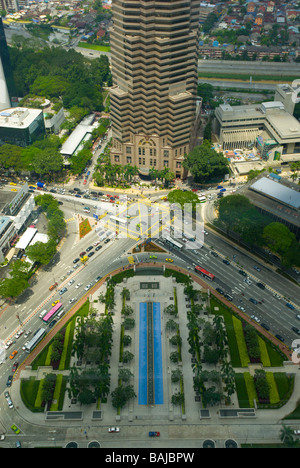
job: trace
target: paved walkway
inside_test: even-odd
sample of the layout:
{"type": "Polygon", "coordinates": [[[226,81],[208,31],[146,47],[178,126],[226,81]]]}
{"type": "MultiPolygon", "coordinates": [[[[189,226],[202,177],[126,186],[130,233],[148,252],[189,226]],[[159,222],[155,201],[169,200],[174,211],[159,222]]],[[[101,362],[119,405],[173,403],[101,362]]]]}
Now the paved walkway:
{"type": "MultiPolygon", "coordinates": [[[[239,418],[220,418],[220,406],[209,407],[209,419],[202,418],[199,403],[195,401],[195,394],[191,384],[192,374],[191,360],[187,349],[183,349],[183,362],[190,365],[183,365],[183,370],[185,386],[185,414],[183,418],[179,407],[171,407],[169,398],[174,392],[174,388],[170,389],[169,370],[165,368],[164,377],[164,399],[170,403],[151,408],[138,405],[136,399],[123,409],[119,420],[117,413],[109,401],[102,408],[101,420],[93,421],[93,413],[96,409],[95,405],[86,408],[78,405],[71,405],[67,399],[64,409],[82,412],[82,420],[54,421],[45,421],[45,413],[33,413],[26,408],[20,397],[20,373],[22,378],[28,378],[33,375],[40,379],[52,369],[46,368],[41,368],[37,371],[33,371],[27,367],[59,330],[77,311],[85,302],[88,296],[99,293],[99,289],[104,284],[106,277],[96,284],[52,330],[20,367],[10,391],[16,410],[15,423],[20,425],[21,430],[31,432],[27,423],[34,426],[63,428],[70,438],[76,428],[90,427],[90,434],[99,435],[99,430],[106,438],[107,426],[118,424],[124,429],[129,425],[131,429],[126,437],[129,441],[141,437],[146,434],[145,426],[150,430],[163,430],[168,436],[168,440],[181,439],[186,441],[208,437],[215,439],[223,439],[230,436],[240,440],[247,440],[252,442],[266,439],[265,424],[268,428],[270,440],[278,438],[282,419],[294,410],[297,404],[300,392],[300,371],[298,366],[288,361],[280,368],[265,368],[271,372],[285,372],[289,374],[295,374],[295,385],[293,394],[289,401],[282,408],[275,410],[257,410],[255,419],[239,418]]],[[[115,388],[117,384],[119,344],[119,329],[120,313],[114,314],[114,342],[113,353],[111,357],[111,389],[115,388]]],[[[178,298],[179,310],[183,310],[185,298],[178,283],[173,283],[171,278],[166,278],[168,289],[160,299],[163,308],[169,301],[170,294],[175,285],[179,293],[178,298]]],[[[125,284],[116,285],[116,311],[121,309],[120,293],[125,284]]],[[[180,328],[183,342],[187,342],[186,337],[187,330],[186,323],[183,318],[186,314],[182,314],[180,328]]],[[[136,303],[142,300],[143,293],[148,297],[149,291],[143,291],[136,288],[133,292],[136,303]]],[[[210,289],[207,284],[198,277],[191,275],[199,286],[210,289]]],[[[163,353],[169,353],[169,340],[167,336],[163,341],[163,353]]],[[[232,399],[232,405],[226,409],[238,408],[238,403],[235,395],[232,399]]],[[[133,373],[138,379],[138,359],[135,359],[133,373]]],[[[136,329],[133,333],[133,346],[137,346],[138,342],[136,329]]],[[[253,371],[251,364],[249,368],[233,369],[237,372],[253,371]]],[[[168,268],[188,273],[182,269],[168,264],[168,268]]],[[[55,371],[59,374],[68,375],[70,371],[55,371]]],[[[147,263],[147,267],[162,265],[147,263]]],[[[157,301],[157,291],[151,291],[157,301]]],[[[121,272],[124,268],[118,268],[114,273],[121,272]]],[[[236,312],[243,316],[238,308],[236,312]]],[[[166,320],[162,312],[162,321],[166,320]]],[[[221,302],[228,302],[220,297],[221,302]]],[[[137,281],[133,278],[126,281],[137,281]]],[[[166,330],[163,322],[162,330],[166,330]]],[[[231,303],[227,304],[232,307],[231,303]]]]}

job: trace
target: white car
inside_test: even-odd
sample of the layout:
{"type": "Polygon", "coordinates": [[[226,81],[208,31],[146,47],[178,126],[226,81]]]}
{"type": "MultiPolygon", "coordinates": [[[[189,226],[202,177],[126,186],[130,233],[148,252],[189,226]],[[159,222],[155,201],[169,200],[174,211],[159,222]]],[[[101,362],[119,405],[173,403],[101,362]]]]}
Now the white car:
{"type": "Polygon", "coordinates": [[[260,323],[260,319],[253,315],[252,314],[251,319],[257,322],[258,323],[260,323]]]}
{"type": "Polygon", "coordinates": [[[87,291],[91,288],[92,284],[89,284],[85,287],[85,291],[87,291]]]}
{"type": "Polygon", "coordinates": [[[9,408],[12,409],[14,408],[14,406],[10,398],[7,398],[7,403],[9,408]]]}
{"type": "Polygon", "coordinates": [[[250,279],[246,278],[243,280],[246,284],[251,285],[252,283],[252,281],[250,279]]]}
{"type": "Polygon", "coordinates": [[[300,430],[294,430],[294,434],[296,435],[300,435],[300,430]]]}
{"type": "Polygon", "coordinates": [[[108,427],[108,432],[111,433],[120,432],[120,428],[116,427],[110,427],[109,429],[108,427]]]}
{"type": "Polygon", "coordinates": [[[16,340],[17,339],[24,333],[24,330],[20,329],[22,330],[19,330],[15,336],[16,340]]]}
{"type": "Polygon", "coordinates": [[[8,340],[5,346],[5,349],[8,349],[13,343],[12,339],[11,341],[10,339],[9,342],[8,340]]]}
{"type": "Polygon", "coordinates": [[[24,338],[26,338],[31,334],[31,330],[29,330],[24,334],[24,338]]]}
{"type": "Polygon", "coordinates": [[[72,279],[68,282],[68,286],[71,286],[75,281],[76,280],[72,279]]]}
{"type": "Polygon", "coordinates": [[[76,296],[75,298],[71,298],[69,301],[70,305],[71,304],[77,300],[76,296]]]}
{"type": "Polygon", "coordinates": [[[82,283],[78,283],[75,287],[77,289],[82,286],[82,283]]]}

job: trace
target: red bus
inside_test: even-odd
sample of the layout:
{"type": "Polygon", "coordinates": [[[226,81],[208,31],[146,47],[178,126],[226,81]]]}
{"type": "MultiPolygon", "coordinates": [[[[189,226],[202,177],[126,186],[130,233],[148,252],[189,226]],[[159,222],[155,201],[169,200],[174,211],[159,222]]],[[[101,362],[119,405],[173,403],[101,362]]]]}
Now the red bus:
{"type": "Polygon", "coordinates": [[[213,280],[215,279],[215,275],[214,275],[203,268],[199,266],[195,266],[195,272],[201,275],[206,278],[211,279],[209,280],[213,280]]]}
{"type": "Polygon", "coordinates": [[[62,303],[60,302],[58,302],[42,319],[43,322],[48,324],[53,317],[57,314],[62,307],[62,303]]]}

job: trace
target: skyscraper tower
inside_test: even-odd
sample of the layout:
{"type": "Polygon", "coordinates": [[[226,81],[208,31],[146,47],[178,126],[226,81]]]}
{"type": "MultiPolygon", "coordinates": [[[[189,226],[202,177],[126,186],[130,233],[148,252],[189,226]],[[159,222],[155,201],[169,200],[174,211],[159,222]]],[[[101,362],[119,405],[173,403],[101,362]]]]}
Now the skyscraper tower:
{"type": "Polygon", "coordinates": [[[16,97],[16,93],[15,88],[8,49],[5,35],[2,20],[0,16],[0,110],[11,107],[11,98],[16,97]]]}
{"type": "Polygon", "coordinates": [[[177,176],[183,176],[182,162],[185,155],[190,149],[190,141],[196,117],[199,11],[200,7],[200,0],[125,0],[114,0],[112,4],[113,18],[113,25],[110,31],[111,43],[113,85],[110,96],[113,141],[111,151],[111,163],[129,164],[138,166],[140,173],[146,175],[151,167],[160,170],[167,166],[177,176]]]}

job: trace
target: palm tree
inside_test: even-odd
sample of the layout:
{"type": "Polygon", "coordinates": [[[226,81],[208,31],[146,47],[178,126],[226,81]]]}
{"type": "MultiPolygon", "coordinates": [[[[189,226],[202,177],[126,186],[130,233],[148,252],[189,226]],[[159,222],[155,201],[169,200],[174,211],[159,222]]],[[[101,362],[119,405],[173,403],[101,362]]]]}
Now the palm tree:
{"type": "Polygon", "coordinates": [[[280,431],[280,439],[283,443],[288,445],[291,444],[293,445],[294,441],[294,432],[292,428],[288,426],[283,425],[282,429],[280,431]]]}

